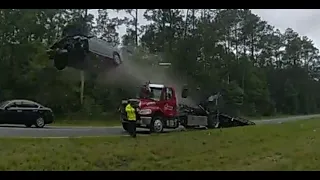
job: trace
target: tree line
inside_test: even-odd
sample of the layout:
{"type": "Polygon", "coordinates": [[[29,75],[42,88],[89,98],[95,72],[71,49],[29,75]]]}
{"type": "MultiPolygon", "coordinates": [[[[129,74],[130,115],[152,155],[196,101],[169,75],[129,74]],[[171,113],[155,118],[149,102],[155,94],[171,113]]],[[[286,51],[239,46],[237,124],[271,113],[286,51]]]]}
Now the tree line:
{"type": "Polygon", "coordinates": [[[186,77],[191,86],[200,87],[203,94],[208,94],[220,91],[224,92],[224,99],[229,108],[235,113],[249,116],[283,114],[307,114],[320,112],[319,77],[319,51],[310,38],[301,36],[291,28],[287,28],[283,33],[247,9],[147,9],[144,13],[144,18],[148,21],[148,25],[139,25],[138,11],[143,11],[139,9],[99,9],[97,18],[89,14],[87,9],[1,9],[0,14],[0,41],[1,45],[0,54],[0,99],[23,98],[31,99],[51,107],[58,114],[63,115],[78,114],[92,116],[116,112],[117,107],[122,98],[130,94],[126,89],[101,83],[97,83],[94,75],[87,77],[84,93],[84,104],[79,104],[79,82],[78,72],[73,70],[75,80],[64,72],[57,71],[47,57],[46,50],[58,37],[66,24],[75,22],[84,17],[91,32],[101,38],[111,38],[114,44],[121,44],[151,54],[160,54],[165,57],[166,61],[171,62],[173,71],[180,76],[186,77]],[[125,18],[109,17],[110,10],[125,13],[125,18]],[[119,38],[117,26],[126,25],[126,34],[119,38]]]}

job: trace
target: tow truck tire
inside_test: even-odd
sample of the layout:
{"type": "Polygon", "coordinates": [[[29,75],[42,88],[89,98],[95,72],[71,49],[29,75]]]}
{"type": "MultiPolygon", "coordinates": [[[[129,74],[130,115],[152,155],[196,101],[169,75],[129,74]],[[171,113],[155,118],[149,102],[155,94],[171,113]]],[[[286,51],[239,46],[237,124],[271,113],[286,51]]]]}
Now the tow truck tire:
{"type": "Polygon", "coordinates": [[[150,125],[150,132],[153,133],[159,133],[163,132],[164,126],[162,118],[158,116],[157,116],[153,118],[150,125]]]}
{"type": "Polygon", "coordinates": [[[128,123],[122,123],[122,126],[125,131],[128,131],[128,126],[127,128],[128,123]]]}

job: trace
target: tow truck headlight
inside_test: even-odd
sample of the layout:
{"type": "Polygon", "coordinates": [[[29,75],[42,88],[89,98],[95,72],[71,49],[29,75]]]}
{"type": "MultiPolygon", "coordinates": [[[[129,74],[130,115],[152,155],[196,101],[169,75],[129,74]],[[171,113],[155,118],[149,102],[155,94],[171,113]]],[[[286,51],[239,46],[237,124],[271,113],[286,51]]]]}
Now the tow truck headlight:
{"type": "Polygon", "coordinates": [[[152,113],[151,109],[143,109],[139,111],[139,114],[142,115],[148,115],[152,113]]]}

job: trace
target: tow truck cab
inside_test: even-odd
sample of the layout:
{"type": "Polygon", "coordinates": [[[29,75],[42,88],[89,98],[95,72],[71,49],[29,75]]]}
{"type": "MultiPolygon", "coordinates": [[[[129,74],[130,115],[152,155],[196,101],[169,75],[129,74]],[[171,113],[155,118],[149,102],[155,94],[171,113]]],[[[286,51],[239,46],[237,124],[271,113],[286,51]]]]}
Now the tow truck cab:
{"type": "Polygon", "coordinates": [[[179,125],[178,124],[177,119],[176,119],[178,106],[177,103],[176,93],[174,89],[174,88],[165,86],[160,84],[150,84],[148,85],[149,91],[149,95],[140,97],[139,112],[137,113],[141,116],[140,117],[142,123],[140,124],[148,125],[152,123],[152,118],[159,118],[161,117],[164,122],[164,126],[170,128],[170,127],[174,128],[179,125]]]}
{"type": "MultiPolygon", "coordinates": [[[[163,131],[163,128],[178,128],[179,124],[177,116],[178,112],[178,107],[176,93],[174,88],[172,87],[165,86],[161,84],[147,84],[141,88],[139,98],[137,99],[131,99],[128,101],[134,102],[138,108],[137,117],[137,127],[149,128],[152,131],[159,132],[163,131]]],[[[123,117],[122,120],[123,127],[126,131],[126,123],[123,117]]],[[[123,106],[128,103],[123,101],[123,106]]]]}

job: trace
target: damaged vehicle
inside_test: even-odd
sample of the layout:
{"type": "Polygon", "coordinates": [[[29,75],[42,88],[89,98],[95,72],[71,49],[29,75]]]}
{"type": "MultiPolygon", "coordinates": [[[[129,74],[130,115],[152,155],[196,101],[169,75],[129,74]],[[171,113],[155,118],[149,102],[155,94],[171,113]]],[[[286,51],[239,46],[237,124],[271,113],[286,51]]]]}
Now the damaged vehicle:
{"type": "Polygon", "coordinates": [[[55,66],[58,70],[62,70],[66,68],[66,67],[70,67],[81,70],[96,71],[104,71],[109,69],[118,67],[122,62],[121,54],[119,48],[113,44],[111,38],[105,38],[108,40],[101,39],[86,32],[86,30],[80,26],[74,25],[67,25],[63,30],[61,38],[52,45],[47,52],[49,56],[49,59],[53,60],[55,66]]]}

